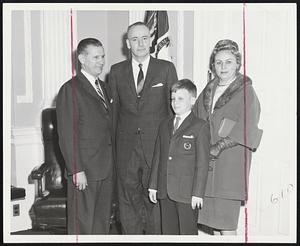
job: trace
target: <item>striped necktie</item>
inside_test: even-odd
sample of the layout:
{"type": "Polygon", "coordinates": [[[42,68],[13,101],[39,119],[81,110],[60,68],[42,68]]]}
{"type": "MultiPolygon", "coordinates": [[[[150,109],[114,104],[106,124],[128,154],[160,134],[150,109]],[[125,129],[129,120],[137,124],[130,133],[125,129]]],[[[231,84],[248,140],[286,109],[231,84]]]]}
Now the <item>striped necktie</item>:
{"type": "Polygon", "coordinates": [[[103,92],[101,88],[99,79],[97,78],[95,82],[96,87],[98,94],[100,97],[103,103],[103,104],[107,110],[107,106],[105,98],[103,92]]]}
{"type": "Polygon", "coordinates": [[[143,88],[144,84],[144,76],[142,68],[142,64],[139,64],[139,68],[140,68],[137,81],[137,93],[138,97],[141,92],[143,88]]]}

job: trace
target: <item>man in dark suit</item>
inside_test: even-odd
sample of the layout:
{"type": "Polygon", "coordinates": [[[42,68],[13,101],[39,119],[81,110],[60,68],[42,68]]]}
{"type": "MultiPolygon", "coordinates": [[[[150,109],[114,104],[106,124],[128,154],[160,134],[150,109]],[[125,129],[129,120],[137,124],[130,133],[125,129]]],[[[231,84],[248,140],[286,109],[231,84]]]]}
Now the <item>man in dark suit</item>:
{"type": "Polygon", "coordinates": [[[153,204],[149,201],[147,188],[151,167],[154,146],[159,124],[162,119],[172,114],[170,106],[170,88],[173,83],[177,81],[177,74],[174,65],[170,62],[162,60],[156,59],[150,56],[150,33],[148,28],[143,22],[137,22],[128,27],[127,32],[127,47],[130,49],[132,58],[116,64],[111,67],[110,78],[110,85],[112,90],[114,114],[114,126],[117,130],[116,134],[118,190],[120,215],[123,232],[125,234],[160,234],[159,206],[153,208],[153,204]]]}
{"type": "Polygon", "coordinates": [[[67,196],[68,234],[108,234],[109,230],[109,220],[111,212],[111,206],[113,186],[113,138],[112,119],[110,102],[111,98],[105,84],[98,77],[102,71],[104,64],[104,48],[99,40],[92,38],[88,38],[80,41],[77,48],[78,59],[81,65],[81,70],[77,75],[62,86],[58,94],[56,103],[59,143],[66,165],[68,187],[67,196]]]}

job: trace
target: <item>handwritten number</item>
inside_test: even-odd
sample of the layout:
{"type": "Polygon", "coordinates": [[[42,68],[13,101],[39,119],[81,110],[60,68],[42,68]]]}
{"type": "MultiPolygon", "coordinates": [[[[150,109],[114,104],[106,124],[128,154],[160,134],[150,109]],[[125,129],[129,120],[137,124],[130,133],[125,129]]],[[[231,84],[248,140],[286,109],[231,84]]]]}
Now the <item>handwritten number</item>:
{"type": "Polygon", "coordinates": [[[279,194],[275,196],[274,194],[271,194],[271,199],[270,197],[271,203],[275,204],[279,202],[280,200],[284,199],[286,194],[292,192],[294,188],[293,184],[288,184],[287,188],[286,189],[282,189],[280,193],[280,196],[279,194]]]}
{"type": "Polygon", "coordinates": [[[276,204],[279,200],[279,198],[277,197],[273,197],[273,193],[271,196],[271,203],[276,204]]]}

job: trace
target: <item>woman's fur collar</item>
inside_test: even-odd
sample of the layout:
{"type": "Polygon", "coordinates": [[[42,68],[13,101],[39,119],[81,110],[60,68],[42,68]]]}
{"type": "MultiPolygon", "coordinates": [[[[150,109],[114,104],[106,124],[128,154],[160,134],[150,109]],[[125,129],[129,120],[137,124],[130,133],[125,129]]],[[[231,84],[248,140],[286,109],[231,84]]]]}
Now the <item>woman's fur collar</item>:
{"type": "MultiPolygon", "coordinates": [[[[246,82],[244,82],[244,75],[238,73],[236,78],[228,87],[224,92],[219,98],[215,104],[214,110],[218,109],[222,107],[238,92],[242,89],[245,85],[252,84],[252,82],[250,78],[246,76],[246,82]]],[[[204,90],[203,104],[205,109],[207,112],[211,112],[211,108],[213,100],[213,96],[217,85],[219,83],[219,79],[216,77],[208,83],[204,90]]]]}

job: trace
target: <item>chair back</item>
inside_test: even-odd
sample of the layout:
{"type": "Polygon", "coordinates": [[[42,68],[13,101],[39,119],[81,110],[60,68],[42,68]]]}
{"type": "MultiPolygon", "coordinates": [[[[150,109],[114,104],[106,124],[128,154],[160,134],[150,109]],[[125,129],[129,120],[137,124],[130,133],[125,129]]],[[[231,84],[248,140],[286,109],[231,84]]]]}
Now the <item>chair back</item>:
{"type": "Polygon", "coordinates": [[[59,189],[66,188],[66,181],[64,177],[65,167],[65,162],[59,147],[57,128],[56,112],[56,108],[47,108],[42,111],[42,131],[43,135],[44,149],[45,163],[47,163],[47,166],[50,166],[50,171],[46,173],[45,178],[45,189],[50,191],[59,189]]]}

